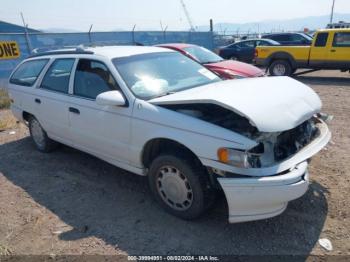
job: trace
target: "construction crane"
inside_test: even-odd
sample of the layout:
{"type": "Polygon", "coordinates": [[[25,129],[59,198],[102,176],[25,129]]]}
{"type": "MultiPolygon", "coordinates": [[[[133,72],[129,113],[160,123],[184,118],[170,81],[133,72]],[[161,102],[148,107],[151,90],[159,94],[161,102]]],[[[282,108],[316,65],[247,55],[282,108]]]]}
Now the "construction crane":
{"type": "Polygon", "coordinates": [[[195,31],[195,28],[192,21],[186,6],[184,0],[180,0],[180,2],[183,8],[188,22],[190,27],[190,31],[195,31]]]}

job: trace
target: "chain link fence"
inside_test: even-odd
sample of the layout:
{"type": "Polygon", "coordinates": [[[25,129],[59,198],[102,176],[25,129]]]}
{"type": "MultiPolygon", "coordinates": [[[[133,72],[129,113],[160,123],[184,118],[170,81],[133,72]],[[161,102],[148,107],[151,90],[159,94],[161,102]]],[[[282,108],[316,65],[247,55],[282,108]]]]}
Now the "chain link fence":
{"type": "Polygon", "coordinates": [[[213,32],[189,32],[153,31],[122,31],[120,32],[102,32],[80,33],[0,33],[0,41],[15,41],[18,43],[20,51],[20,57],[16,59],[0,59],[0,88],[5,86],[9,75],[15,66],[21,61],[27,57],[33,52],[40,52],[65,47],[83,45],[128,45],[132,44],[141,45],[152,45],[164,43],[190,43],[200,45],[212,50],[214,49],[213,32]]]}

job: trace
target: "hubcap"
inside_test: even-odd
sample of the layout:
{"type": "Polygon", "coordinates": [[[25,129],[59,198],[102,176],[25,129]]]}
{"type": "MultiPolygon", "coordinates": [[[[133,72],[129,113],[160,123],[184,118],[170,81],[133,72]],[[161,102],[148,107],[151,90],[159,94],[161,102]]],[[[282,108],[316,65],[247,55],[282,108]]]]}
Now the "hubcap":
{"type": "Polygon", "coordinates": [[[281,76],[285,75],[286,71],[286,67],[282,64],[278,64],[276,65],[275,65],[273,69],[274,75],[281,76]]]}
{"type": "Polygon", "coordinates": [[[177,168],[170,166],[165,166],[160,168],[158,173],[157,182],[157,188],[158,192],[165,203],[169,206],[174,209],[183,211],[189,208],[192,204],[193,200],[193,196],[192,189],[187,179],[177,168]]]}
{"type": "Polygon", "coordinates": [[[44,137],[44,132],[40,124],[37,120],[33,120],[32,122],[31,120],[31,134],[34,141],[39,147],[43,147],[44,145],[45,135],[44,137]]]}

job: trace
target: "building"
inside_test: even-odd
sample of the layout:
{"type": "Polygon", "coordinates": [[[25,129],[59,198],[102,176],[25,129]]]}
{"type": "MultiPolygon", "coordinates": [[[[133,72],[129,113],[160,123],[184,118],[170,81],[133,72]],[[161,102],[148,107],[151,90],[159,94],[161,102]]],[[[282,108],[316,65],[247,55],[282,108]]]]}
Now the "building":
{"type": "Polygon", "coordinates": [[[335,23],[329,24],[328,23],[327,28],[350,28],[350,23],[349,23],[342,21],[337,22],[339,23],[335,23]]]}
{"type": "MultiPolygon", "coordinates": [[[[25,32],[25,28],[22,26],[6,22],[2,21],[0,21],[0,33],[23,33],[25,32]]],[[[31,28],[27,28],[27,31],[30,33],[41,32],[39,31],[31,28]]]]}

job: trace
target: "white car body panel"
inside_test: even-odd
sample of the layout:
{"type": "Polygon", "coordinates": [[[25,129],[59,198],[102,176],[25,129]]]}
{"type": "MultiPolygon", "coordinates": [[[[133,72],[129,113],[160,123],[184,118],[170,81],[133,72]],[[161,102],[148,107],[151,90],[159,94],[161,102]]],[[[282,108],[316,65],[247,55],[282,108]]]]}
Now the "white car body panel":
{"type": "MultiPolygon", "coordinates": [[[[259,168],[240,168],[219,162],[217,156],[217,150],[222,147],[248,150],[259,144],[255,141],[232,131],[179,112],[164,108],[162,105],[176,104],[211,103],[219,105],[246,117],[262,132],[278,132],[294,128],[321,110],[321,101],[312,90],[300,82],[284,77],[235,80],[215,83],[147,101],[137,99],[126,85],[111,61],[114,58],[154,52],[173,52],[162,48],[152,47],[105,47],[89,48],[94,54],[63,55],[59,58],[87,58],[104,62],[118,83],[123,94],[128,102],[128,106],[124,107],[98,105],[94,100],[84,99],[73,95],[74,68],[71,75],[68,95],[44,90],[38,88],[49,64],[45,68],[34,85],[30,87],[9,83],[9,93],[14,102],[11,106],[12,111],[19,120],[23,121],[23,112],[28,112],[36,116],[51,138],[91,154],[119,167],[140,175],[147,175],[147,170],[142,162],[142,155],[146,144],[154,139],[170,139],[183,145],[193,152],[206,167],[222,171],[242,175],[238,177],[219,177],[218,181],[224,191],[229,207],[229,221],[233,223],[261,219],[277,215],[285,209],[288,202],[303,195],[308,187],[307,160],[323,148],[330,141],[331,134],[324,122],[319,120],[320,135],[298,152],[287,159],[272,166],[259,168]],[[69,112],[69,107],[75,107],[80,111],[80,115],[75,115],[69,112]],[[40,98],[41,104],[35,103],[35,98],[40,98]]],[[[49,58],[53,61],[52,56],[36,58],[37,59],[49,58]]]]}
{"type": "Polygon", "coordinates": [[[229,212],[229,222],[232,223],[262,219],[278,215],[284,211],[288,202],[302,196],[307,191],[309,182],[309,176],[307,170],[307,162],[303,162],[286,174],[277,176],[260,178],[229,179],[219,178],[219,182],[223,189],[228,202],[229,212]]]}
{"type": "Polygon", "coordinates": [[[258,78],[231,80],[215,83],[187,90],[170,95],[153,99],[149,102],[156,104],[180,104],[203,103],[211,103],[219,105],[248,118],[254,126],[258,128],[260,132],[278,132],[288,130],[293,128],[310,118],[321,110],[321,101],[314,91],[300,82],[288,77],[268,77],[264,78],[258,78]]]}

